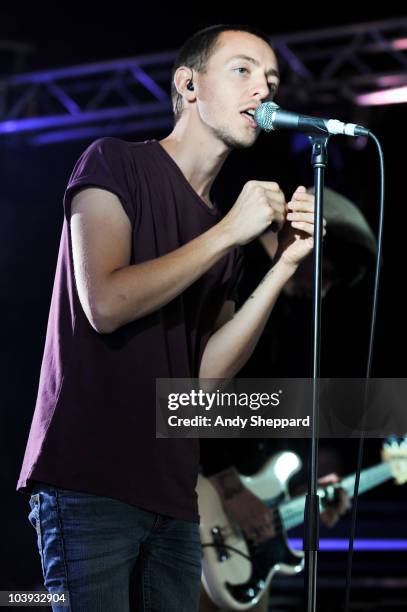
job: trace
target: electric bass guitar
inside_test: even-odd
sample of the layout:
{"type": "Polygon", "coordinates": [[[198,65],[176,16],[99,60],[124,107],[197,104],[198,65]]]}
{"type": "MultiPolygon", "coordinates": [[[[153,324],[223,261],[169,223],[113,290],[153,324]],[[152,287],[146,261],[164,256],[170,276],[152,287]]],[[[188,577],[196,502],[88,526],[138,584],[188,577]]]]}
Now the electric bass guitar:
{"type": "MultiPolygon", "coordinates": [[[[208,479],[199,474],[197,488],[200,518],[200,532],[203,555],[202,583],[209,597],[217,606],[231,610],[248,610],[258,602],[269,585],[275,573],[293,575],[302,572],[304,565],[304,552],[292,550],[287,542],[286,531],[304,523],[305,494],[290,500],[288,492],[288,483],[293,474],[297,473],[302,467],[300,458],[294,452],[280,452],[274,456],[253,476],[240,476],[242,483],[274,511],[275,528],[276,536],[256,546],[247,541],[239,528],[230,522],[223,509],[220,497],[208,479]]],[[[385,443],[382,450],[382,463],[363,470],[360,475],[359,494],[371,489],[392,478],[400,485],[407,481],[407,439],[400,442],[393,441],[385,443]]],[[[318,488],[320,510],[335,499],[336,489],[340,487],[346,490],[351,499],[354,495],[355,473],[344,478],[338,483],[318,488]]]]}

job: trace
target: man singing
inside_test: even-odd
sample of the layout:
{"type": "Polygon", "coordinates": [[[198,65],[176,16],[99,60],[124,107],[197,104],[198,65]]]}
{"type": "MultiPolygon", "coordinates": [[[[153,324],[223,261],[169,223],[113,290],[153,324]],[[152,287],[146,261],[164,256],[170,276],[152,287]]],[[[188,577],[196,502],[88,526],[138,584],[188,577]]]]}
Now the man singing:
{"type": "Polygon", "coordinates": [[[155,438],[155,379],[172,377],[232,378],[251,355],[281,290],[313,247],[313,197],[300,186],[288,203],[276,182],[248,181],[228,213],[223,216],[211,196],[211,186],[232,149],[252,147],[260,132],[251,115],[259,104],[273,98],[279,79],[276,57],[265,35],[249,26],[213,26],[193,35],[182,47],[174,64],[172,87],[175,122],[172,132],[161,141],[128,142],[111,137],[94,141],[77,160],[64,195],[64,219],[35,411],[17,489],[31,494],[29,520],[36,529],[45,587],[52,593],[70,591],[70,610],[92,612],[123,612],[136,609],[172,612],[192,612],[198,608],[201,560],[195,487],[198,467],[198,439],[170,440],[155,438]],[[238,312],[234,313],[234,295],[241,262],[240,246],[256,238],[273,223],[280,231],[276,262],[238,312]]]}

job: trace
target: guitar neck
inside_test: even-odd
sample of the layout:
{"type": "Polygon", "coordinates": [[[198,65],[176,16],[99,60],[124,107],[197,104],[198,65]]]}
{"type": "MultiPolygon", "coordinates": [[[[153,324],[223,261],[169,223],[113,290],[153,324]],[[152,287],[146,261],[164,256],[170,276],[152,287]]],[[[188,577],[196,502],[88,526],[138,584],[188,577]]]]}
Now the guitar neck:
{"type": "MultiPolygon", "coordinates": [[[[303,495],[283,503],[279,507],[279,511],[284,528],[287,530],[291,529],[303,523],[306,496],[303,495]]],[[[360,473],[359,488],[359,495],[377,486],[390,479],[392,475],[388,462],[384,462],[366,469],[360,473]]],[[[349,497],[353,499],[355,479],[357,477],[353,474],[343,478],[337,485],[318,488],[318,494],[323,498],[332,499],[328,493],[339,487],[344,488],[349,497]]],[[[320,510],[323,511],[323,499],[320,502],[320,510]]]]}

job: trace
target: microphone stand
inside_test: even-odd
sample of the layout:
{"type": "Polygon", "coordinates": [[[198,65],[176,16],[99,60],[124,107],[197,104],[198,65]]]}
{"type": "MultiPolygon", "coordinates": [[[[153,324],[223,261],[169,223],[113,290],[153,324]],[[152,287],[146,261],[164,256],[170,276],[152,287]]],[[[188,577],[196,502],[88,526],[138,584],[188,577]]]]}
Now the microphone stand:
{"type": "Polygon", "coordinates": [[[323,213],[324,175],[328,160],[327,147],[329,136],[325,135],[311,135],[310,139],[312,146],[312,157],[311,161],[314,171],[315,206],[314,213],[314,236],[313,269],[314,280],[313,287],[313,371],[312,418],[312,437],[310,441],[311,462],[308,461],[308,492],[306,496],[304,520],[304,537],[303,548],[305,555],[305,585],[307,596],[307,612],[315,612],[316,606],[317,555],[319,544],[319,497],[317,493],[318,447],[319,423],[319,408],[320,346],[321,324],[321,297],[322,263],[323,213]]]}

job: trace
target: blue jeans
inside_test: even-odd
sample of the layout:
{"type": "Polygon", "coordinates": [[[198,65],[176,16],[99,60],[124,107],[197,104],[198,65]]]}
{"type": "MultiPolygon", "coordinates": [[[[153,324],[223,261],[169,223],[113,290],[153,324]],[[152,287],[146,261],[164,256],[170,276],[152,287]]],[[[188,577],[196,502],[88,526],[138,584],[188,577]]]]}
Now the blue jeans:
{"type": "Polygon", "coordinates": [[[69,591],[70,603],[67,607],[57,607],[53,603],[52,610],[62,612],[122,612],[136,611],[151,612],[193,612],[198,610],[201,572],[201,551],[198,524],[175,519],[148,511],[107,497],[67,490],[36,482],[29,501],[31,510],[28,518],[36,533],[45,586],[49,593],[69,591]]]}

